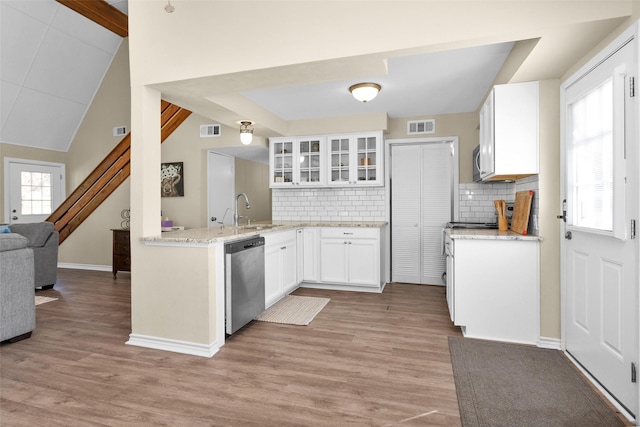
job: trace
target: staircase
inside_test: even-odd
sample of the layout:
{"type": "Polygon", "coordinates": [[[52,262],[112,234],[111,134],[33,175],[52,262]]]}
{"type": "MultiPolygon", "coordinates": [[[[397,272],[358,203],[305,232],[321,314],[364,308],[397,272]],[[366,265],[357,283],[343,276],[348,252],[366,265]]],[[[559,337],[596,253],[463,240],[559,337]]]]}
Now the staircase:
{"type": "MultiPolygon", "coordinates": [[[[131,134],[129,133],[122,140],[72,193],[46,220],[54,223],[54,227],[59,233],[60,244],[94,211],[130,176],[130,162],[131,134]]],[[[192,112],[165,101],[161,101],[161,143],[165,141],[173,132],[192,112]]],[[[158,173],[160,173],[160,165],[158,165],[158,173]]]]}

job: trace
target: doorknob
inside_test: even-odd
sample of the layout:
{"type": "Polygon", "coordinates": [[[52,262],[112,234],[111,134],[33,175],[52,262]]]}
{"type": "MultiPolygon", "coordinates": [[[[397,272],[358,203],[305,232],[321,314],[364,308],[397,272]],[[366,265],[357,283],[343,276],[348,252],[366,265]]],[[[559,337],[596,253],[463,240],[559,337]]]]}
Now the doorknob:
{"type": "Polygon", "coordinates": [[[571,231],[567,231],[565,234],[565,239],[570,240],[572,239],[572,233],[571,231]]]}
{"type": "Polygon", "coordinates": [[[18,220],[18,217],[17,216],[13,216],[12,219],[12,220],[16,221],[14,220],[18,220]]]}

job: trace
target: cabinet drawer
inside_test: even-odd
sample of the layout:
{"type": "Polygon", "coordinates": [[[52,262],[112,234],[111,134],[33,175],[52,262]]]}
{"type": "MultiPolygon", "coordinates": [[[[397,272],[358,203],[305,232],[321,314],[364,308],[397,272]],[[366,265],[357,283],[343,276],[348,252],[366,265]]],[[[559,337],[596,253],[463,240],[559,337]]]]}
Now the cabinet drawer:
{"type": "Polygon", "coordinates": [[[321,229],[321,238],[366,238],[373,239],[378,238],[379,232],[379,228],[343,227],[329,227],[321,229]]]}

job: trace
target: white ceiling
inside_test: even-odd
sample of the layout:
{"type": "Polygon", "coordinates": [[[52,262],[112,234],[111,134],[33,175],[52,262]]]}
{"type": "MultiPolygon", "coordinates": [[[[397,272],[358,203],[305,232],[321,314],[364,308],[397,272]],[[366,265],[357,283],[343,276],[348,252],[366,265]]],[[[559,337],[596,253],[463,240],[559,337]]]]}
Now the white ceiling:
{"type": "MultiPolygon", "coordinates": [[[[0,8],[0,141],[15,144],[61,151],[67,151],[104,76],[122,39],[118,36],[53,0],[1,0],[0,8]]],[[[110,1],[116,5],[126,10],[127,1],[110,1]]]]}
{"type": "MultiPolygon", "coordinates": [[[[502,42],[455,50],[407,55],[397,52],[387,56],[381,54],[341,59],[176,82],[168,82],[156,85],[163,98],[205,117],[208,123],[215,122],[237,128],[239,119],[256,121],[255,135],[266,137],[284,134],[288,131],[287,124],[299,120],[361,116],[371,113],[383,113],[392,118],[412,117],[476,111],[514,45],[513,41],[506,39],[502,42]],[[366,104],[355,101],[348,93],[348,86],[365,81],[381,83],[382,90],[377,98],[366,104]]],[[[0,5],[0,142],[67,151],[121,41],[119,37],[53,0],[1,0],[0,5]]],[[[520,81],[559,77],[600,40],[622,22],[623,17],[554,29],[537,35],[541,40],[529,55],[529,64],[518,69],[520,81]]],[[[229,154],[253,159],[265,151],[230,149],[229,154]]],[[[126,14],[128,0],[107,0],[126,14]]]]}
{"type": "Polygon", "coordinates": [[[512,42],[434,53],[388,58],[388,72],[383,75],[372,75],[361,78],[242,92],[244,96],[285,120],[295,120],[355,115],[366,113],[387,113],[390,118],[412,117],[416,116],[473,112],[484,97],[513,46],[512,42]],[[352,84],[370,80],[381,85],[382,89],[377,98],[366,104],[358,102],[348,94],[348,89],[352,84]]]}

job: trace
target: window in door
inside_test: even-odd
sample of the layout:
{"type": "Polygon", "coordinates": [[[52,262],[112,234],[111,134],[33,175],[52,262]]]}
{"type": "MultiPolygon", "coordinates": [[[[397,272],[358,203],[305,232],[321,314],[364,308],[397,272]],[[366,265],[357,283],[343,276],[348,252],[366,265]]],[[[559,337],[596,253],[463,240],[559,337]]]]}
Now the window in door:
{"type": "Polygon", "coordinates": [[[616,110],[624,111],[624,96],[616,94],[617,80],[625,77],[614,74],[606,77],[597,85],[587,92],[579,95],[568,106],[569,127],[567,150],[568,218],[568,226],[583,229],[584,231],[612,235],[616,237],[624,237],[624,225],[616,222],[616,214],[624,212],[624,192],[617,189],[617,185],[624,189],[624,129],[617,129],[614,119],[616,110]],[[622,106],[616,105],[622,101],[622,106]]]}

